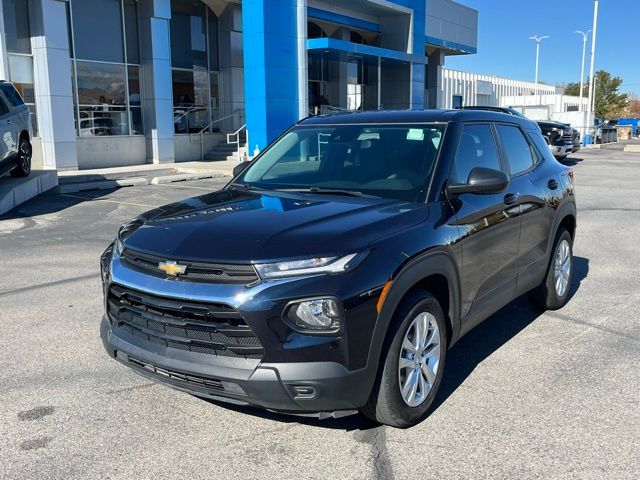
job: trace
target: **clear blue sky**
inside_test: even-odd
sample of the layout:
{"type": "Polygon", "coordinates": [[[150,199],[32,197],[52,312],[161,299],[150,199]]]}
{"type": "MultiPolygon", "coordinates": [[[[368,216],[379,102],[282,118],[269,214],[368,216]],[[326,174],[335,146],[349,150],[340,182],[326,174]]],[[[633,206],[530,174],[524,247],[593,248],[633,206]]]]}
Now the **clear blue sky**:
{"type": "MultiPolygon", "coordinates": [[[[541,81],[552,83],[579,81],[582,49],[582,37],[573,31],[577,30],[590,31],[593,21],[593,0],[456,0],[479,11],[478,55],[448,56],[445,63],[447,67],[468,71],[505,76],[517,79],[533,81],[535,69],[535,42],[527,38],[533,35],[548,35],[552,38],[542,40],[539,77],[541,81]]],[[[603,69],[624,80],[622,90],[640,95],[640,0],[600,0],[596,52],[596,70],[603,69]]],[[[589,70],[589,58],[590,40],[589,36],[585,73],[587,77],[589,70]]]]}

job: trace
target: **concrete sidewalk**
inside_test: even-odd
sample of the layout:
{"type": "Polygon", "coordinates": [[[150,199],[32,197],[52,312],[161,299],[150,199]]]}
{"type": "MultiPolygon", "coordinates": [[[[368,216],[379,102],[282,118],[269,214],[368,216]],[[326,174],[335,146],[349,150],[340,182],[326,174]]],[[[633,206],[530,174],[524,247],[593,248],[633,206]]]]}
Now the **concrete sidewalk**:
{"type": "Polygon", "coordinates": [[[159,164],[150,164],[121,167],[59,172],[59,192],[65,193],[99,189],[109,189],[127,186],[153,185],[226,176],[232,176],[233,168],[240,162],[231,160],[211,162],[201,161],[159,164]]]}

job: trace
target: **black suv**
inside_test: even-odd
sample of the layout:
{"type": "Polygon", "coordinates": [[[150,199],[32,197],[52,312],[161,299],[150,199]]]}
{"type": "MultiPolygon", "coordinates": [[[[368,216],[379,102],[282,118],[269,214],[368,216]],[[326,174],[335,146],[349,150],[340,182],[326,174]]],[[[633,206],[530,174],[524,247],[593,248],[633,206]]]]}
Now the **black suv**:
{"type": "Polygon", "coordinates": [[[149,211],[122,227],[101,260],[105,310],[100,333],[109,355],[141,374],[197,396],[292,413],[330,415],[360,412],[381,423],[406,428],[424,419],[442,378],[448,349],[469,330],[515,298],[527,292],[532,303],[541,310],[562,308],[570,292],[576,216],[571,170],[553,159],[536,124],[520,117],[484,111],[389,111],[352,113],[309,118],[296,124],[249,164],[240,164],[237,174],[225,189],[149,211]]]}

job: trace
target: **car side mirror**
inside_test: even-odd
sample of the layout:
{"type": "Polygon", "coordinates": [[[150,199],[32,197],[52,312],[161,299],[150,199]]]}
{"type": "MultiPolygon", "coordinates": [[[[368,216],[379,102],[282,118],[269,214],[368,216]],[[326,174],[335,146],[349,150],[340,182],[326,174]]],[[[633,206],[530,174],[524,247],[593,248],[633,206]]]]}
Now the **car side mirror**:
{"type": "Polygon", "coordinates": [[[242,173],[250,164],[252,162],[248,161],[244,161],[236,165],[233,169],[233,176],[235,177],[242,173]]]}
{"type": "Polygon", "coordinates": [[[503,172],[498,170],[481,167],[476,167],[471,170],[466,184],[452,184],[447,187],[448,194],[459,195],[464,193],[479,194],[496,194],[504,191],[509,186],[509,177],[503,172]]]}

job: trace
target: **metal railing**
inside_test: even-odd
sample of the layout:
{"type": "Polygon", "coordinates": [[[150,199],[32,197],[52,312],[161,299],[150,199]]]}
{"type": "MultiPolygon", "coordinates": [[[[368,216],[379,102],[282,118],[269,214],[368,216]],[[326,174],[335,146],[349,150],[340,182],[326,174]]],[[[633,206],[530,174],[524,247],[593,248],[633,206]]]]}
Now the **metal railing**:
{"type": "MultiPolygon", "coordinates": [[[[201,160],[204,160],[204,134],[209,132],[214,125],[218,125],[223,123],[232,119],[238,118],[238,122],[243,122],[244,118],[244,110],[239,109],[228,115],[211,120],[209,123],[198,132],[194,134],[190,134],[190,141],[194,142],[193,138],[196,137],[200,144],[201,160]]],[[[242,128],[246,127],[246,123],[242,128]]]]}
{"type": "Polygon", "coordinates": [[[243,130],[246,130],[246,123],[234,132],[230,133],[227,134],[227,144],[233,145],[234,143],[236,146],[236,150],[238,154],[238,158],[240,159],[240,135],[243,130]],[[235,139],[231,139],[235,137],[235,139]]]}

